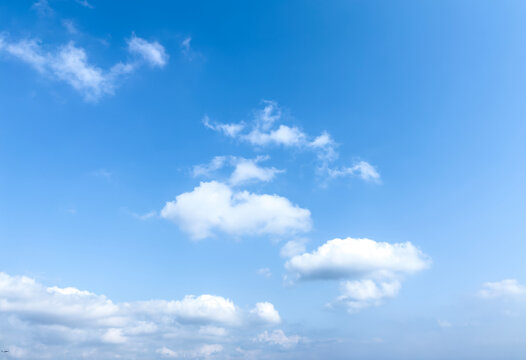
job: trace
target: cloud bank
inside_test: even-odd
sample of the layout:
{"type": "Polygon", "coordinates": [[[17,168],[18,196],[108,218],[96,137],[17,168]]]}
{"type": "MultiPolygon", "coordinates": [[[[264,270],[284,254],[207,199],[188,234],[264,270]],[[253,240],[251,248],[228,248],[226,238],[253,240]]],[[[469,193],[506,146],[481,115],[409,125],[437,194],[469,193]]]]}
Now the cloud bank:
{"type": "MultiPolygon", "coordinates": [[[[139,354],[147,355],[157,349],[162,349],[169,344],[178,344],[177,354],[205,355],[210,350],[221,350],[218,346],[211,347],[206,342],[212,339],[218,341],[227,334],[225,327],[235,330],[247,328],[256,323],[260,326],[274,325],[281,322],[281,316],[270,302],[258,302],[252,310],[243,310],[228,299],[220,296],[206,294],[198,296],[189,295],[180,300],[154,300],[116,303],[105,296],[71,287],[47,287],[30,278],[22,276],[11,276],[0,272],[0,329],[5,346],[27,359],[45,358],[51,353],[59,354],[56,358],[78,358],[85,357],[85,351],[94,351],[87,357],[96,358],[109,358],[111,353],[123,355],[135,353],[134,358],[139,354]],[[180,341],[192,345],[186,348],[180,341]],[[55,346],[59,346],[62,352],[56,352],[55,346]]],[[[169,351],[164,351],[164,355],[171,356],[169,351]]]]}

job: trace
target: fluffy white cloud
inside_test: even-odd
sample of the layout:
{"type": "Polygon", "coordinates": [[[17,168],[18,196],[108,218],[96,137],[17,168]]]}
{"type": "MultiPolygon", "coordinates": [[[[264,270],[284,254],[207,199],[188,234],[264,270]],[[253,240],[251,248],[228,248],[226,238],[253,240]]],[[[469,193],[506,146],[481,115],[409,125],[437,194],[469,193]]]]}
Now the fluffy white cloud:
{"type": "Polygon", "coordinates": [[[202,239],[213,235],[214,231],[218,230],[234,236],[249,235],[285,235],[309,230],[311,226],[310,211],[294,205],[287,199],[278,195],[256,194],[245,191],[233,191],[228,185],[215,181],[202,183],[192,191],[178,195],[175,201],[167,202],[165,206],[161,211],[161,216],[175,222],[195,239],[202,239]]]}
{"type": "Polygon", "coordinates": [[[271,332],[265,331],[257,336],[254,340],[260,342],[267,343],[273,345],[277,345],[285,349],[289,349],[294,347],[300,342],[301,338],[300,336],[296,335],[287,336],[282,329],[278,329],[271,332]]]}
{"type": "Polygon", "coordinates": [[[153,42],[149,42],[145,40],[134,35],[128,40],[128,50],[132,53],[138,54],[140,56],[152,66],[163,67],[165,66],[168,60],[168,56],[165,51],[164,47],[159,43],[155,41],[153,42]]]}
{"type": "Polygon", "coordinates": [[[373,277],[384,277],[417,272],[429,266],[429,258],[409,242],[392,244],[384,242],[378,242],[368,239],[361,239],[347,238],[330,240],[311,253],[306,253],[292,257],[286,264],[286,268],[297,275],[301,279],[336,279],[360,277],[366,276],[373,277]]]}
{"type": "Polygon", "coordinates": [[[281,318],[278,311],[277,311],[272,303],[266,302],[261,302],[256,304],[256,306],[251,310],[251,314],[254,316],[257,321],[263,321],[267,323],[279,324],[281,322],[281,318]]]}
{"type": "MultiPolygon", "coordinates": [[[[9,42],[4,37],[0,36],[0,50],[28,64],[43,75],[65,82],[82,94],[87,101],[95,101],[104,95],[113,94],[118,81],[124,76],[136,70],[139,66],[139,62],[118,63],[108,70],[104,70],[94,65],[90,64],[85,50],[70,42],[57,48],[54,52],[46,52],[40,42],[34,39],[9,42]]],[[[133,36],[129,43],[129,51],[139,54],[142,59],[160,66],[165,64],[167,58],[161,45],[157,43],[150,43],[140,38],[133,36]]]]}
{"type": "Polygon", "coordinates": [[[373,305],[378,305],[383,298],[395,296],[398,292],[401,286],[400,282],[403,276],[423,270],[430,265],[430,259],[418,249],[409,242],[392,244],[366,239],[347,238],[330,240],[311,253],[306,253],[294,256],[286,262],[285,266],[295,279],[303,280],[324,279],[335,279],[346,280],[341,285],[342,294],[335,303],[344,303],[350,312],[373,305]]]}
{"type": "Polygon", "coordinates": [[[36,359],[52,355],[57,359],[80,358],[88,345],[96,352],[88,357],[104,359],[114,358],[116,354],[144,357],[155,349],[162,349],[167,339],[178,348],[172,351],[183,356],[206,357],[221,350],[216,346],[205,345],[193,349],[189,347],[209,340],[211,336],[216,337],[226,336],[228,330],[224,328],[249,330],[254,320],[260,325],[274,325],[279,315],[271,303],[257,303],[253,310],[242,310],[229,299],[213,295],[187,296],[180,300],[156,300],[116,303],[104,296],[71,287],[47,287],[30,278],[21,276],[11,276],[0,272],[0,331],[3,335],[2,340],[10,351],[18,350],[21,358],[36,359]],[[67,353],[61,352],[65,348],[69,349],[67,353]],[[61,350],[55,349],[57,345],[61,350]]]}
{"type": "Polygon", "coordinates": [[[526,286],[522,285],[515,279],[506,279],[501,281],[495,282],[487,282],[483,284],[483,288],[478,292],[478,296],[484,298],[514,297],[526,295],[526,286]]]}

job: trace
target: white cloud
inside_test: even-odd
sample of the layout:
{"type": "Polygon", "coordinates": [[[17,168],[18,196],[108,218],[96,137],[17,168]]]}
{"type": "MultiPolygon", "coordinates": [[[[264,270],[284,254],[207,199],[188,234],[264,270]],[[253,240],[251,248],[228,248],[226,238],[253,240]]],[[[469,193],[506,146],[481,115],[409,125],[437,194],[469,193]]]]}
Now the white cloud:
{"type": "Polygon", "coordinates": [[[427,268],[430,264],[430,259],[418,249],[409,242],[392,244],[366,239],[345,238],[347,239],[335,239],[328,241],[313,252],[294,256],[286,262],[285,267],[296,280],[332,279],[346,280],[341,285],[342,294],[334,304],[344,304],[350,312],[381,303],[381,299],[394,296],[398,293],[403,276],[417,272],[427,268]]]}
{"type": "Polygon", "coordinates": [[[506,279],[501,281],[495,282],[487,282],[483,284],[483,288],[478,292],[478,296],[482,298],[502,298],[506,297],[511,298],[526,295],[526,286],[522,285],[515,279],[506,279]]]}
{"type": "Polygon", "coordinates": [[[374,166],[364,161],[361,161],[350,167],[335,169],[328,168],[327,170],[330,177],[334,178],[338,177],[351,176],[357,176],[366,181],[370,181],[377,182],[380,180],[380,175],[377,171],[374,166]]]}
{"type": "Polygon", "coordinates": [[[306,240],[300,239],[298,240],[293,240],[289,241],[281,248],[280,253],[281,256],[287,258],[302,254],[306,251],[305,244],[306,240]]]}
{"type": "Polygon", "coordinates": [[[192,191],[178,195],[174,201],[167,202],[165,206],[161,211],[161,216],[178,224],[183,230],[187,232],[195,239],[201,239],[212,236],[216,230],[235,236],[248,235],[284,235],[307,231],[311,228],[310,211],[294,205],[287,199],[278,195],[256,194],[245,191],[233,191],[227,184],[213,181],[211,182],[202,182],[192,191]]]}
{"type": "Polygon", "coordinates": [[[266,323],[274,324],[278,324],[281,322],[281,318],[278,311],[277,311],[272,303],[266,302],[261,302],[256,304],[256,306],[251,310],[251,314],[254,315],[255,319],[259,321],[262,321],[266,323]]]}
{"type": "Polygon", "coordinates": [[[349,281],[342,282],[341,291],[342,295],[337,298],[337,303],[344,303],[350,313],[355,312],[367,307],[379,305],[384,298],[393,297],[397,295],[401,286],[400,282],[398,280],[382,281],[377,284],[374,280],[366,279],[365,280],[349,281]]]}
{"type": "Polygon", "coordinates": [[[215,123],[211,121],[209,117],[206,114],[203,119],[203,123],[206,127],[215,131],[220,132],[229,137],[235,138],[244,128],[244,124],[241,123],[237,124],[227,124],[215,123]]]}
{"type": "Polygon", "coordinates": [[[35,2],[34,2],[32,6],[32,9],[36,10],[39,14],[41,16],[52,16],[54,15],[54,11],[49,4],[50,3],[46,0],[39,0],[35,2]]]}
{"type": "Polygon", "coordinates": [[[152,211],[142,214],[132,213],[132,216],[140,220],[147,220],[153,218],[155,218],[157,215],[157,211],[153,210],[152,211]]]}
{"type": "Polygon", "coordinates": [[[272,273],[270,269],[268,268],[261,268],[257,270],[257,273],[262,276],[266,278],[270,278],[272,275],[272,273]]]}
{"type": "Polygon", "coordinates": [[[158,353],[163,357],[174,358],[188,358],[195,359],[208,358],[213,355],[219,353],[223,351],[223,346],[219,344],[205,344],[194,350],[186,351],[175,351],[169,348],[164,346],[156,351],[158,353]]]}
{"type": "Polygon", "coordinates": [[[62,20],[62,24],[70,34],[74,34],[79,33],[75,24],[72,20],[64,19],[66,20],[62,20]]]}
{"type": "Polygon", "coordinates": [[[286,268],[297,275],[299,279],[337,279],[358,277],[363,276],[382,277],[400,274],[407,274],[419,271],[429,266],[429,259],[419,250],[409,242],[391,244],[384,242],[378,242],[368,239],[361,239],[347,238],[329,240],[313,252],[295,256],[286,263],[286,268]]]}
{"type": "MultiPolygon", "coordinates": [[[[138,62],[118,63],[106,71],[94,65],[90,64],[85,50],[70,42],[57,48],[55,52],[47,52],[38,40],[33,39],[14,42],[8,42],[4,37],[0,37],[4,47],[0,46],[0,50],[30,65],[41,74],[65,82],[82,94],[87,101],[96,101],[105,95],[113,94],[118,82],[122,77],[135,71],[139,66],[138,62]]],[[[139,53],[146,61],[160,65],[160,60],[166,62],[166,58],[158,54],[164,54],[164,50],[159,43],[150,43],[133,35],[132,40],[134,46],[129,46],[130,51],[139,53]]]]}
{"type": "Polygon", "coordinates": [[[224,328],[215,326],[207,325],[209,326],[201,326],[199,329],[199,334],[206,336],[222,337],[227,335],[228,331],[224,328]]]}
{"type": "Polygon", "coordinates": [[[207,164],[201,164],[193,167],[193,175],[210,177],[212,174],[221,169],[228,164],[235,168],[228,181],[230,185],[237,186],[246,183],[259,181],[264,182],[270,182],[275,178],[276,174],[282,173],[285,171],[270,167],[262,167],[257,164],[270,158],[267,156],[259,156],[254,159],[246,159],[241,157],[227,156],[216,156],[207,164]]]}
{"type": "Polygon", "coordinates": [[[330,178],[348,176],[352,175],[367,181],[379,182],[380,176],[377,170],[369,163],[362,161],[350,167],[334,168],[330,166],[339,156],[336,150],[337,145],[329,133],[325,130],[319,136],[310,136],[298,127],[282,124],[283,116],[282,110],[275,101],[264,100],[264,108],[254,112],[253,120],[245,124],[244,122],[223,124],[224,123],[211,122],[208,116],[204,117],[203,122],[206,127],[230,137],[253,145],[256,149],[271,146],[278,146],[300,150],[307,150],[315,153],[319,163],[317,170],[318,174],[330,178]]]}
{"type": "Polygon", "coordinates": [[[126,342],[127,341],[126,337],[122,335],[122,329],[115,328],[111,328],[106,331],[102,337],[102,341],[108,343],[117,344],[121,344],[126,342]]]}
{"type": "Polygon", "coordinates": [[[203,164],[197,165],[193,167],[193,177],[202,176],[210,176],[216,171],[222,168],[225,164],[229,158],[225,156],[216,156],[207,164],[203,164]]]}
{"type": "MultiPolygon", "coordinates": [[[[11,276],[0,272],[0,331],[3,335],[2,341],[7,344],[10,350],[19,349],[20,358],[33,359],[48,357],[59,359],[80,358],[88,345],[95,352],[88,357],[104,359],[114,358],[117,353],[125,357],[132,354],[136,357],[145,357],[155,349],[162,349],[168,339],[178,350],[170,350],[183,357],[206,357],[223,350],[215,344],[205,344],[212,337],[223,337],[227,335],[225,327],[240,330],[244,332],[249,331],[254,321],[259,326],[276,324],[280,319],[279,314],[272,304],[264,302],[256,304],[254,310],[242,310],[229,299],[216,295],[187,296],[180,300],[154,300],[116,303],[104,296],[71,287],[47,287],[30,278],[21,276],[11,276]],[[69,349],[67,353],[61,352],[65,348],[69,349]],[[204,342],[202,346],[194,347],[204,342]]],[[[164,351],[163,355],[170,356],[170,351],[164,351]]]]}
{"type": "Polygon", "coordinates": [[[77,3],[87,8],[93,9],[94,7],[86,0],[75,0],[76,2],[77,3]]]}
{"type": "Polygon", "coordinates": [[[296,335],[287,336],[282,329],[278,329],[271,332],[265,331],[257,336],[254,341],[267,343],[273,345],[277,345],[285,349],[290,349],[296,346],[300,342],[301,338],[300,336],[296,335]]]}
{"type": "Polygon", "coordinates": [[[284,171],[275,168],[261,167],[256,164],[259,162],[268,159],[267,157],[259,157],[255,159],[247,159],[239,158],[236,163],[234,171],[231,176],[229,180],[230,184],[237,185],[256,180],[254,181],[268,182],[274,179],[277,173],[281,173],[284,171]]]}
{"type": "Polygon", "coordinates": [[[437,323],[439,327],[444,328],[448,328],[452,327],[452,325],[449,321],[445,320],[439,320],[441,319],[437,320],[437,323]]]}
{"type": "Polygon", "coordinates": [[[143,39],[138,37],[133,34],[131,38],[127,41],[128,43],[128,50],[132,53],[138,54],[139,55],[152,66],[163,67],[165,66],[168,60],[168,56],[165,51],[164,47],[159,43],[155,41],[153,42],[149,42],[143,39]]]}

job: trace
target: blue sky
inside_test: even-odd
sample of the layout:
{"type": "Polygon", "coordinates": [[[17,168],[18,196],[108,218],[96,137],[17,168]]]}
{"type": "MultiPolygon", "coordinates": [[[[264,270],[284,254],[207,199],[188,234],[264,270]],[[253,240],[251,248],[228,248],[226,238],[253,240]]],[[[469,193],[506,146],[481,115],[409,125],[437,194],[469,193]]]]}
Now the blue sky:
{"type": "Polygon", "coordinates": [[[526,211],[526,137],[525,4],[520,1],[381,1],[149,2],[42,0],[3,2],[0,6],[0,229],[0,345],[10,358],[96,359],[503,359],[523,359],[526,307],[526,229],[523,218],[526,211]]]}

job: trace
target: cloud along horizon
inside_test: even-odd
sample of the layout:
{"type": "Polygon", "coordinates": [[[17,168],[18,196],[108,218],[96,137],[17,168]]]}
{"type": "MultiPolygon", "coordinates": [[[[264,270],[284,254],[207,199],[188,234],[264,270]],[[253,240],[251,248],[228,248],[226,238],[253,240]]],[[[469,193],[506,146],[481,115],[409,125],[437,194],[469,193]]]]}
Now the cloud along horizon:
{"type": "MultiPolygon", "coordinates": [[[[167,347],[176,345],[181,354],[204,355],[209,349],[213,353],[224,349],[209,341],[219,342],[230,332],[250,335],[252,330],[278,326],[282,321],[279,313],[271,302],[264,301],[256,303],[252,309],[241,308],[229,299],[221,296],[205,294],[197,296],[188,295],[179,300],[152,300],[116,303],[105,296],[72,287],[45,286],[32,278],[0,273],[0,329],[4,343],[12,345],[7,348],[16,357],[31,354],[31,358],[46,358],[46,353],[57,344],[67,349],[62,358],[80,358],[89,347],[91,358],[105,357],[106,352],[118,349],[121,355],[136,353],[146,355],[154,350],[163,355],[174,357],[167,347]]],[[[246,337],[247,343],[252,338],[246,337]]]]}

